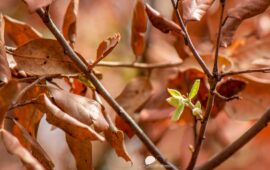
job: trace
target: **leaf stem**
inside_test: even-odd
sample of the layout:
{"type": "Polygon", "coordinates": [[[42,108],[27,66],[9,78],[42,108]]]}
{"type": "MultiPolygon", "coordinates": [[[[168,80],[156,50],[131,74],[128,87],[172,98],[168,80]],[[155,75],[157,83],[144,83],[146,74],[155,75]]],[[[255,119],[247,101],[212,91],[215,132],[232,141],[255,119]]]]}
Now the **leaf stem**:
{"type": "Polygon", "coordinates": [[[66,53],[86,76],[93,84],[101,95],[108,103],[118,114],[120,116],[130,125],[136,134],[145,145],[149,151],[164,167],[165,168],[169,170],[177,170],[177,169],[173,164],[166,160],[158,149],[154,144],[149,138],[137,124],[129,115],[114,99],[104,87],[98,79],[94,74],[88,67],[80,58],[74,51],[70,46],[61,33],[55,25],[49,16],[45,13],[43,9],[40,8],[36,10],[37,14],[40,16],[44,23],[49,29],[51,31],[58,41],[62,46],[66,53]]]}

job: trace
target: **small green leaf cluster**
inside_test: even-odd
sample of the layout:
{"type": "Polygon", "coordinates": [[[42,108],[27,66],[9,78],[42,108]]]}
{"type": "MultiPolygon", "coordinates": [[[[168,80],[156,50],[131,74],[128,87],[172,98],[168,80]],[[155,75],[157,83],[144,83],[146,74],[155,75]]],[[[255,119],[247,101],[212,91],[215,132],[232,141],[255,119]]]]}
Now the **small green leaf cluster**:
{"type": "Polygon", "coordinates": [[[198,100],[195,105],[192,103],[192,99],[196,96],[199,90],[200,84],[200,79],[196,79],[188,95],[187,96],[183,95],[178,91],[174,89],[168,89],[168,93],[172,96],[166,99],[166,100],[168,103],[176,108],[172,116],[172,120],[175,121],[179,120],[185,108],[185,107],[189,107],[192,111],[193,116],[194,116],[198,119],[203,119],[202,113],[201,104],[198,100]]]}

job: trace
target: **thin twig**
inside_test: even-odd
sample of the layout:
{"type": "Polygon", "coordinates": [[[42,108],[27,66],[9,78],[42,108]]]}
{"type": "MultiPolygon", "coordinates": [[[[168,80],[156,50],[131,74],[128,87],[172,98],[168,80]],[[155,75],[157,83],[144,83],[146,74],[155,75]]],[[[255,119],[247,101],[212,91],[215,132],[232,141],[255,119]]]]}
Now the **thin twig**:
{"type": "Polygon", "coordinates": [[[213,169],[219,165],[230,157],[237,151],[250,141],[252,139],[262,130],[267,126],[269,121],[270,121],[270,109],[268,109],[258,121],[249,129],[241,136],[235,141],[230,145],[226,147],[226,148],[202,165],[194,169],[199,170],[208,170],[213,169]]]}
{"type": "Polygon", "coordinates": [[[50,30],[64,49],[66,54],[67,54],[83,73],[85,73],[86,77],[91,81],[101,95],[116,112],[120,116],[131,126],[135,133],[145,145],[149,151],[164,167],[165,168],[169,170],[176,170],[177,168],[172,164],[164,158],[160,151],[158,149],[149,138],[129,115],[114,99],[104,87],[93,73],[93,72],[90,71],[88,67],[80,58],[69,45],[61,33],[55,25],[51,19],[48,14],[45,13],[43,9],[40,8],[36,10],[37,14],[41,17],[44,23],[50,30]]]}
{"type": "Polygon", "coordinates": [[[226,97],[220,94],[219,92],[215,91],[214,90],[215,95],[219,98],[223,100],[228,102],[229,101],[237,99],[239,100],[240,98],[241,100],[240,96],[235,95],[230,97],[226,97]]]}
{"type": "Polygon", "coordinates": [[[186,43],[187,41],[187,44],[195,58],[200,65],[204,72],[207,76],[209,78],[213,77],[212,76],[212,75],[209,70],[209,69],[198,52],[195,48],[193,44],[187,31],[186,27],[178,10],[177,4],[176,4],[174,0],[171,0],[173,7],[175,11],[176,15],[177,18],[181,28],[185,35],[184,34],[185,38],[184,36],[186,43]]]}
{"type": "Polygon", "coordinates": [[[260,73],[260,72],[263,73],[270,73],[270,68],[262,68],[258,69],[252,69],[240,71],[235,71],[224,73],[219,76],[222,78],[228,76],[230,76],[242,74],[253,73],[257,73],[255,72],[260,73]]]}
{"type": "MultiPolygon", "coordinates": [[[[206,137],[204,136],[208,121],[211,112],[213,107],[214,101],[215,96],[214,93],[209,92],[207,104],[205,113],[204,118],[201,122],[201,125],[198,137],[196,142],[194,151],[192,155],[191,159],[187,168],[187,170],[192,170],[194,167],[196,163],[201,147],[203,140],[206,137]]],[[[211,88],[211,90],[214,89],[216,85],[216,83],[215,83],[213,88],[211,88]]]]}
{"type": "Polygon", "coordinates": [[[225,0],[220,0],[221,5],[221,9],[220,20],[218,34],[217,38],[216,47],[214,62],[213,71],[213,76],[217,77],[217,79],[219,75],[218,74],[218,67],[219,51],[221,39],[221,32],[223,31],[221,31],[223,19],[224,12],[225,6],[225,0]]]}
{"type": "Polygon", "coordinates": [[[95,66],[104,67],[116,67],[118,68],[123,67],[127,68],[142,69],[158,69],[172,67],[176,67],[181,65],[182,63],[183,62],[166,63],[151,64],[143,63],[137,63],[139,62],[131,63],[114,62],[106,61],[101,61],[95,66]]]}

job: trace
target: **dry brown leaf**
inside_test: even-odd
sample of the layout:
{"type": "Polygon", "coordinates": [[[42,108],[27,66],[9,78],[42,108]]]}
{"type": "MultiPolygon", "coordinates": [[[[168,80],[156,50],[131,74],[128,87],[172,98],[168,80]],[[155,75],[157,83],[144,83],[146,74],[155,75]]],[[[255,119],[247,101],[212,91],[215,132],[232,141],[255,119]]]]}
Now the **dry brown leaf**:
{"type": "Polygon", "coordinates": [[[74,45],[76,37],[76,24],[78,12],[79,2],[79,0],[71,0],[67,9],[65,15],[63,26],[63,34],[66,39],[67,40],[71,43],[72,47],[74,45]]]}
{"type": "MultiPolygon", "coordinates": [[[[233,61],[234,64],[233,71],[247,70],[252,69],[269,68],[270,66],[270,47],[269,49],[270,43],[270,36],[268,36],[258,40],[251,40],[245,43],[247,44],[243,46],[234,51],[233,53],[230,57],[233,61]]],[[[266,80],[270,78],[269,74],[261,73],[253,73],[249,75],[256,77],[257,78],[266,79],[266,80]]]]}
{"type": "Polygon", "coordinates": [[[37,170],[46,170],[42,166],[31,154],[31,153],[26,150],[19,142],[16,137],[15,137],[4,129],[0,129],[0,134],[4,144],[6,148],[9,153],[14,155],[20,158],[21,160],[27,168],[37,170]]]}
{"type": "Polygon", "coordinates": [[[12,80],[7,84],[0,88],[0,126],[2,125],[5,115],[10,105],[13,101],[13,100],[17,95],[19,91],[19,86],[17,81],[12,80]]]}
{"type": "Polygon", "coordinates": [[[5,46],[4,33],[5,22],[1,13],[0,14],[0,85],[1,87],[1,82],[6,83],[11,79],[11,74],[8,63],[6,56],[5,46]]]}
{"type": "Polygon", "coordinates": [[[29,10],[32,12],[33,12],[39,8],[47,6],[51,4],[54,0],[23,0],[28,6],[29,10]]]}
{"type": "Polygon", "coordinates": [[[122,118],[118,115],[116,115],[115,120],[115,126],[119,129],[123,131],[129,138],[132,138],[135,134],[135,133],[128,123],[125,123],[127,122],[122,119],[124,118],[122,118]]]}
{"type": "Polygon", "coordinates": [[[144,2],[141,0],[137,0],[137,2],[133,12],[132,27],[131,42],[131,46],[136,57],[140,56],[143,54],[145,45],[144,34],[146,32],[147,26],[147,15],[145,11],[144,2]]]}
{"type": "Polygon", "coordinates": [[[16,62],[19,70],[23,70],[27,72],[29,74],[39,75],[50,74],[68,74],[77,73],[78,71],[77,67],[75,65],[69,57],[64,53],[64,49],[62,47],[56,40],[48,39],[35,39],[19,47],[15,50],[13,55],[16,62]]]}
{"type": "Polygon", "coordinates": [[[136,78],[135,78],[129,82],[121,93],[116,99],[116,100],[127,112],[131,114],[133,113],[142,107],[149,98],[151,95],[152,90],[152,86],[150,81],[148,78],[144,77],[138,77],[136,78]]]}
{"type": "Polygon", "coordinates": [[[54,169],[54,165],[52,161],[45,151],[37,141],[37,140],[30,135],[27,131],[19,122],[14,119],[12,119],[15,125],[19,130],[22,134],[22,135],[26,142],[24,146],[21,142],[21,144],[41,163],[46,170],[50,170],[54,169]]]}
{"type": "Polygon", "coordinates": [[[49,87],[49,90],[57,106],[72,117],[89,126],[93,124],[96,130],[99,131],[103,131],[107,129],[108,128],[108,124],[104,117],[102,113],[100,104],[93,100],[85,97],[74,94],[61,90],[59,90],[53,87],[49,87]]]}
{"type": "Polygon", "coordinates": [[[66,134],[66,140],[69,147],[76,161],[76,166],[78,170],[91,170],[93,169],[92,162],[92,146],[91,141],[87,140],[84,140],[82,141],[72,137],[70,135],[66,134]]]}
{"type": "Polygon", "coordinates": [[[42,36],[39,32],[29,25],[25,23],[12,18],[7,16],[4,16],[5,24],[5,31],[7,34],[11,39],[17,46],[20,46],[34,39],[41,38],[42,36]]]}
{"type": "Polygon", "coordinates": [[[120,130],[114,131],[110,129],[109,129],[105,131],[104,132],[106,139],[111,145],[115,150],[118,156],[121,157],[127,161],[131,161],[132,163],[132,161],[127,151],[126,150],[124,143],[124,133],[121,131],[120,130]]]}
{"type": "Polygon", "coordinates": [[[183,12],[183,18],[187,21],[200,21],[201,19],[207,11],[211,6],[213,4],[214,0],[185,0],[182,2],[183,12]]]}
{"type": "Polygon", "coordinates": [[[239,2],[239,5],[229,10],[227,16],[228,14],[228,17],[225,23],[222,28],[222,38],[221,45],[226,47],[231,44],[232,39],[235,32],[243,20],[247,19],[262,13],[267,9],[270,4],[270,1],[268,0],[246,0],[239,2]]]}
{"type": "Polygon", "coordinates": [[[97,54],[96,59],[93,64],[94,65],[96,64],[107,56],[116,46],[119,42],[121,38],[120,34],[118,33],[114,34],[113,36],[109,37],[105,40],[100,43],[98,48],[97,50],[97,54]]]}
{"type": "Polygon", "coordinates": [[[235,119],[242,120],[252,120],[257,119],[269,108],[270,102],[270,81],[268,80],[264,80],[248,75],[244,75],[240,76],[236,76],[242,80],[244,80],[247,84],[244,90],[239,93],[239,96],[241,96],[241,100],[234,100],[227,103],[225,107],[225,111],[227,112],[229,116],[235,119]]]}
{"type": "Polygon", "coordinates": [[[159,12],[152,8],[150,5],[146,4],[146,12],[153,26],[155,27],[164,33],[168,33],[171,32],[177,35],[181,34],[184,35],[184,34],[179,25],[178,25],[172,21],[169,20],[161,16],[159,12]]]}
{"type": "Polygon", "coordinates": [[[39,98],[39,102],[43,105],[38,105],[41,110],[46,113],[47,117],[46,118],[47,121],[53,125],[60,128],[68,134],[73,137],[79,140],[97,140],[104,141],[104,137],[103,137],[95,131],[89,126],[68,115],[68,114],[59,109],[56,105],[55,106],[47,96],[43,94],[39,98]]]}

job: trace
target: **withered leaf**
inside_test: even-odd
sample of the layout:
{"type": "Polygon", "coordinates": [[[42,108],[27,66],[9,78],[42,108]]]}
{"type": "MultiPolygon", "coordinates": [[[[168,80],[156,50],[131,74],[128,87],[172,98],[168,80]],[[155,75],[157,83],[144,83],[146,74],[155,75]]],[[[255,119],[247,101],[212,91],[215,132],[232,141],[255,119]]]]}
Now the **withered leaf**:
{"type": "Polygon", "coordinates": [[[270,1],[268,0],[246,0],[239,2],[239,5],[229,10],[227,16],[228,14],[228,18],[227,18],[225,23],[222,27],[222,38],[221,45],[227,47],[231,43],[233,36],[235,32],[239,26],[243,21],[244,20],[252,17],[262,13],[267,9],[270,4],[270,1]]]}
{"type": "Polygon", "coordinates": [[[56,40],[48,39],[35,39],[19,47],[15,50],[13,55],[16,62],[19,70],[23,70],[27,72],[29,74],[37,75],[54,74],[68,74],[77,73],[78,71],[77,67],[75,65],[71,60],[64,52],[63,48],[61,46],[56,40]]]}
{"type": "Polygon", "coordinates": [[[54,165],[52,161],[45,151],[37,141],[37,140],[30,135],[27,131],[19,122],[14,119],[12,119],[15,125],[19,130],[22,134],[22,135],[26,142],[25,145],[21,144],[41,163],[46,170],[52,170],[54,167],[54,165]]]}
{"type": "Polygon", "coordinates": [[[0,126],[2,125],[3,121],[3,120],[8,109],[10,105],[13,101],[13,100],[17,95],[19,91],[19,86],[17,81],[12,80],[7,84],[0,88],[0,126]]]}
{"type": "Polygon", "coordinates": [[[87,140],[82,140],[82,141],[70,136],[71,135],[66,134],[66,140],[70,150],[72,153],[76,161],[76,166],[78,170],[91,170],[93,169],[92,162],[92,146],[91,141],[87,140]]]}
{"type": "Polygon", "coordinates": [[[141,0],[137,0],[137,2],[133,11],[132,26],[132,30],[136,31],[137,32],[142,33],[146,32],[147,24],[147,15],[145,11],[145,9],[144,2],[141,0]]]}
{"type": "Polygon", "coordinates": [[[121,37],[119,33],[114,34],[113,36],[109,37],[105,40],[100,43],[98,48],[97,50],[97,54],[96,59],[93,64],[94,65],[100,61],[108,55],[116,46],[119,42],[121,37]]]}
{"type": "Polygon", "coordinates": [[[258,118],[269,108],[270,100],[270,95],[269,97],[270,89],[270,81],[261,79],[248,75],[247,75],[236,76],[247,83],[245,88],[239,93],[239,97],[240,95],[242,99],[240,100],[234,100],[227,103],[226,102],[225,110],[230,117],[239,120],[253,120],[258,118]]]}
{"type": "Polygon", "coordinates": [[[72,44],[70,45],[74,45],[76,37],[76,25],[78,10],[79,4],[79,0],[71,0],[66,11],[63,26],[63,34],[66,39],[72,44]]]}
{"type": "Polygon", "coordinates": [[[207,11],[211,6],[213,4],[214,0],[185,0],[182,2],[183,10],[183,18],[187,21],[200,21],[201,19],[207,11]]]}
{"type": "Polygon", "coordinates": [[[147,15],[145,11],[145,9],[144,2],[141,0],[137,0],[133,13],[132,24],[131,44],[132,50],[136,57],[140,56],[143,54],[145,45],[144,34],[146,32],[147,26],[147,15]]]}
{"type": "Polygon", "coordinates": [[[42,36],[39,32],[29,25],[25,23],[12,18],[7,16],[4,16],[5,24],[5,30],[7,34],[17,46],[20,46],[34,39],[41,38],[42,36]]]}
{"type": "Polygon", "coordinates": [[[30,169],[41,170],[45,170],[43,166],[31,155],[31,153],[26,150],[19,142],[14,136],[5,130],[4,129],[0,129],[0,134],[4,144],[8,152],[18,157],[19,157],[26,167],[30,169]]]}
{"type": "Polygon", "coordinates": [[[53,104],[49,98],[45,95],[41,95],[39,98],[39,102],[42,103],[38,105],[41,110],[45,112],[47,116],[46,120],[53,125],[60,128],[64,131],[71,136],[76,138],[79,140],[97,140],[104,141],[104,137],[100,135],[89,126],[68,115],[68,114],[59,109],[56,105],[53,104]]]}
{"type": "Polygon", "coordinates": [[[51,4],[54,0],[23,0],[28,6],[29,10],[32,12],[33,12],[39,8],[47,6],[51,4]]]}
{"type": "MultiPolygon", "coordinates": [[[[243,91],[247,84],[247,82],[241,79],[233,78],[228,78],[228,79],[223,81],[222,83],[217,86],[217,92],[221,95],[228,98],[236,95],[240,92],[243,91]]],[[[223,110],[226,103],[227,103],[225,100],[218,97],[216,97],[214,102],[214,106],[212,109],[212,111],[211,116],[214,117],[222,110],[223,110]]]]}
{"type": "Polygon", "coordinates": [[[115,131],[114,131],[110,129],[109,129],[105,131],[104,132],[106,139],[111,145],[115,150],[118,156],[121,157],[127,161],[131,161],[132,162],[130,157],[127,151],[126,150],[124,143],[124,136],[123,132],[119,130],[115,131]]]}
{"type": "Polygon", "coordinates": [[[144,77],[138,77],[136,78],[135,78],[129,82],[121,93],[116,99],[116,100],[127,112],[131,114],[133,113],[142,107],[149,98],[151,95],[152,90],[152,86],[150,81],[148,78],[144,77]]]}
{"type": "Polygon", "coordinates": [[[115,124],[117,128],[121,130],[130,138],[131,138],[133,137],[135,133],[128,123],[127,123],[122,119],[124,118],[122,118],[118,115],[116,115],[115,120],[115,124]]]}
{"type": "Polygon", "coordinates": [[[49,87],[49,90],[57,106],[61,108],[61,109],[72,117],[89,126],[93,124],[96,130],[101,131],[103,131],[108,128],[108,124],[104,117],[102,113],[100,104],[93,100],[85,97],[70,93],[62,90],[58,90],[58,89],[53,87],[49,87]]]}
{"type": "Polygon", "coordinates": [[[155,27],[164,33],[167,33],[171,32],[177,34],[175,35],[184,34],[179,25],[178,25],[172,21],[169,20],[161,16],[159,12],[152,8],[150,5],[146,4],[146,12],[153,26],[155,27]]]}
{"type": "Polygon", "coordinates": [[[1,82],[6,83],[11,79],[11,74],[8,63],[6,56],[5,46],[4,35],[5,23],[2,15],[0,12],[0,85],[1,87],[1,82]]]}

